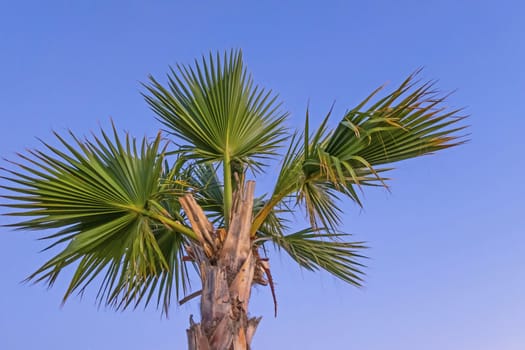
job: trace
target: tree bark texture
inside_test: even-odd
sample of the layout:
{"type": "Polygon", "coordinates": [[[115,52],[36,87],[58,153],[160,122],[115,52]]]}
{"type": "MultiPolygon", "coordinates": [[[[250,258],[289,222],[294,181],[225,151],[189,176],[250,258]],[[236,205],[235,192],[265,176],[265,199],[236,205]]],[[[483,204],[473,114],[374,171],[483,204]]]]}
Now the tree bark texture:
{"type": "Polygon", "coordinates": [[[189,350],[248,350],[261,317],[248,318],[248,307],[255,271],[260,267],[258,263],[257,254],[253,249],[250,234],[250,229],[252,222],[253,199],[255,184],[252,180],[245,184],[240,184],[233,196],[232,208],[227,232],[224,228],[214,229],[203,211],[190,193],[183,197],[180,201],[193,229],[198,237],[199,242],[188,248],[190,256],[199,266],[202,283],[201,302],[200,306],[201,320],[198,324],[190,317],[190,326],[187,331],[189,350]]]}

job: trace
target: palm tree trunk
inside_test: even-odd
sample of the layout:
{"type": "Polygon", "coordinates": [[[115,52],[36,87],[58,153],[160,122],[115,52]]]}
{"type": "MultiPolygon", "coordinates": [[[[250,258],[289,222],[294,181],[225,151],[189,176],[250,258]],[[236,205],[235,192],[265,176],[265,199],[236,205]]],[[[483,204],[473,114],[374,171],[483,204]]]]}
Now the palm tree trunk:
{"type": "Polygon", "coordinates": [[[196,263],[199,264],[202,283],[201,302],[201,322],[196,324],[190,316],[190,327],[187,331],[189,350],[248,350],[255,331],[261,319],[260,317],[248,318],[248,307],[252,285],[257,264],[257,259],[253,251],[250,230],[252,222],[253,199],[255,183],[249,180],[246,185],[240,184],[233,196],[232,209],[227,233],[224,229],[214,230],[204,213],[190,194],[181,199],[181,203],[199,240],[199,244],[194,245],[188,249],[196,263]]]}

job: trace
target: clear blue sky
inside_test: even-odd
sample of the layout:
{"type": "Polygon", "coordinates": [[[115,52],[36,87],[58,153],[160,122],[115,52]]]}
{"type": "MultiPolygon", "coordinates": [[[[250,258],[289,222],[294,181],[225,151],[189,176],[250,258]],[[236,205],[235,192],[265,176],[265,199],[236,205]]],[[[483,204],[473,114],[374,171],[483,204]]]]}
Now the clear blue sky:
{"type": "MultiPolygon", "coordinates": [[[[270,293],[262,287],[253,293],[252,313],[264,316],[254,341],[254,349],[459,350],[521,350],[525,348],[525,223],[524,202],[525,142],[522,137],[525,124],[523,102],[525,98],[525,3],[521,1],[382,1],[5,1],[0,4],[0,156],[13,159],[15,152],[39,145],[35,137],[52,140],[51,129],[86,134],[113,119],[118,126],[138,136],[155,134],[159,126],[139,94],[141,82],[151,73],[160,77],[172,63],[186,62],[210,50],[240,48],[257,82],[280,93],[292,115],[291,125],[301,122],[308,99],[317,123],[335,99],[337,116],[384,82],[398,83],[416,68],[424,66],[423,79],[438,79],[442,91],[458,90],[449,99],[452,107],[467,107],[472,141],[463,147],[400,164],[393,174],[392,192],[367,191],[364,210],[348,204],[344,229],[370,245],[366,287],[357,290],[325,274],[312,274],[292,266],[286,258],[272,260],[279,302],[279,316],[273,319],[270,293]]],[[[95,307],[92,295],[73,299],[62,308],[59,303],[67,281],[60,279],[53,290],[18,283],[50,256],[36,253],[45,246],[30,232],[13,232],[0,228],[0,349],[100,349],[185,349],[189,313],[197,313],[197,303],[172,309],[170,320],[162,319],[156,309],[116,312],[95,307]]]]}

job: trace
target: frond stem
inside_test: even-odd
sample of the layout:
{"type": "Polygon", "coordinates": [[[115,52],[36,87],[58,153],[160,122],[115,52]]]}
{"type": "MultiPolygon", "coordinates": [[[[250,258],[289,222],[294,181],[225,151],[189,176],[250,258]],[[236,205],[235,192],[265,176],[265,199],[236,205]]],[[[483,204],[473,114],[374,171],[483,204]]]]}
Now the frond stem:
{"type": "Polygon", "coordinates": [[[188,227],[184,225],[179,222],[166,217],[165,216],[154,213],[148,212],[147,216],[151,218],[160,222],[170,228],[198,242],[198,238],[196,234],[188,227]]]}
{"type": "Polygon", "coordinates": [[[230,221],[230,214],[232,203],[233,192],[232,185],[231,162],[229,154],[226,152],[224,156],[223,168],[224,180],[224,199],[223,197],[224,213],[225,225],[228,229],[230,221]]]}
{"type": "Polygon", "coordinates": [[[193,230],[177,221],[160,214],[135,206],[122,205],[118,204],[114,204],[114,205],[123,209],[131,211],[141,215],[143,215],[161,223],[174,231],[178,232],[198,242],[198,237],[193,231],[193,230]]]}
{"type": "Polygon", "coordinates": [[[252,224],[250,233],[251,237],[254,237],[257,231],[266,219],[273,209],[290,191],[285,190],[280,193],[272,197],[257,214],[252,224]]]}

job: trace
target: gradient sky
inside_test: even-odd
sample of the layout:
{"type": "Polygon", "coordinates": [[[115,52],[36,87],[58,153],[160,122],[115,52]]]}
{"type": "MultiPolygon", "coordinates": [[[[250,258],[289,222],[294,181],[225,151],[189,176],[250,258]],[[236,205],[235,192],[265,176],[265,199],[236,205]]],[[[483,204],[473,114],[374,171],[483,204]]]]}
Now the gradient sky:
{"type": "MultiPolygon", "coordinates": [[[[525,3],[521,1],[456,1],[126,1],[4,1],[0,3],[0,157],[14,159],[16,152],[39,145],[36,137],[52,141],[52,129],[63,133],[69,128],[81,136],[108,124],[111,117],[118,127],[137,136],[155,135],[160,126],[140,96],[140,84],[150,73],[161,77],[174,62],[188,63],[207,51],[242,48],[248,66],[256,81],[280,94],[292,116],[290,126],[301,125],[308,100],[316,124],[336,100],[334,122],[348,109],[385,81],[394,85],[421,66],[423,79],[439,79],[438,87],[444,91],[457,91],[448,99],[451,107],[465,107],[472,140],[462,147],[399,164],[393,175],[391,194],[383,190],[366,191],[364,210],[348,203],[344,230],[369,243],[366,286],[357,290],[324,273],[314,274],[297,268],[285,257],[272,259],[280,312],[274,319],[270,291],[261,287],[253,292],[252,314],[265,316],[254,338],[253,349],[462,350],[521,350],[525,348],[525,226],[523,174],[525,170],[524,112],[525,88],[525,3]]],[[[168,321],[153,309],[119,312],[95,307],[92,293],[81,298],[72,298],[62,309],[59,304],[67,281],[61,278],[52,290],[19,283],[50,256],[37,252],[45,246],[33,232],[13,232],[0,228],[0,349],[94,349],[185,349],[189,313],[197,314],[197,302],[173,308],[168,321]]],[[[271,169],[261,183],[271,183],[271,169]]]]}

